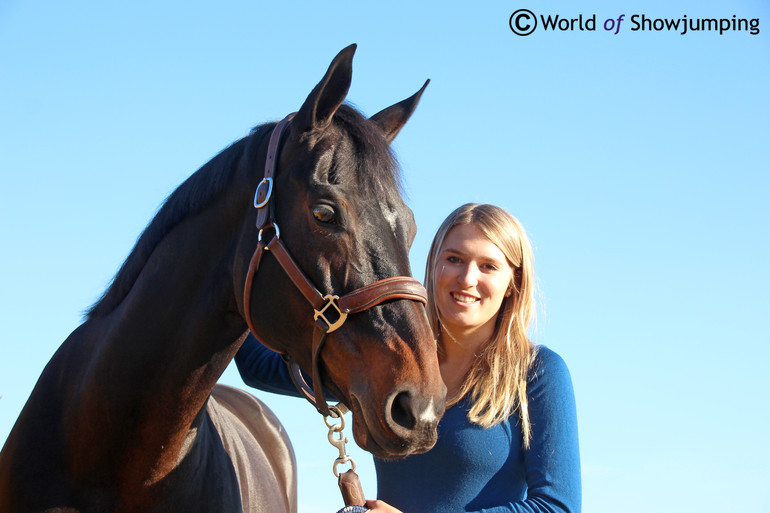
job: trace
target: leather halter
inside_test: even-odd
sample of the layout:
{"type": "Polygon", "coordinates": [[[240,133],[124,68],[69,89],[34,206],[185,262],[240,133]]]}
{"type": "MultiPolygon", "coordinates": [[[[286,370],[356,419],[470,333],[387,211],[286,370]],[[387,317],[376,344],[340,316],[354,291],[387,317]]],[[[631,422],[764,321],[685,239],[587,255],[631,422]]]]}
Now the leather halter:
{"type": "Polygon", "coordinates": [[[358,313],[386,301],[396,299],[408,299],[427,304],[427,293],[422,284],[413,277],[404,276],[390,277],[362,287],[341,296],[331,294],[323,295],[299,267],[280,238],[280,231],[274,219],[274,205],[271,201],[279,147],[281,136],[294,114],[290,114],[276,125],[270,137],[265,164],[264,177],[256,189],[254,205],[257,210],[258,243],[251,259],[244,287],[244,316],[250,330],[259,341],[271,349],[280,353],[290,368],[291,377],[300,393],[313,404],[319,412],[325,416],[338,417],[328,407],[324,394],[320,369],[320,354],[328,334],[340,328],[344,323],[348,315],[358,313]],[[312,391],[302,375],[299,366],[289,354],[270,347],[257,333],[251,315],[251,295],[254,278],[265,252],[271,252],[289,277],[313,308],[315,324],[312,348],[312,367],[313,387],[312,391]],[[274,235],[267,244],[262,240],[264,230],[272,230],[274,235]]]}

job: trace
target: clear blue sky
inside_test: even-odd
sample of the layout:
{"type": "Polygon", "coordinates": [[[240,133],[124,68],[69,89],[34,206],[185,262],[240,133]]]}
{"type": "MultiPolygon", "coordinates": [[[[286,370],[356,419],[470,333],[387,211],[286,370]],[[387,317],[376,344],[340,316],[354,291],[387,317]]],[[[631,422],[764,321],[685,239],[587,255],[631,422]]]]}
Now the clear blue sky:
{"type": "MultiPolygon", "coordinates": [[[[415,275],[421,278],[430,237],[449,210],[466,201],[497,203],[511,211],[527,227],[534,244],[540,301],[533,339],[559,352],[569,364],[577,393],[586,513],[770,511],[769,327],[770,172],[770,5],[766,1],[536,2],[334,2],[68,2],[3,0],[0,4],[0,316],[0,442],[4,440],[45,363],[103,291],[165,196],[209,158],[253,127],[297,109],[341,47],[358,42],[350,100],[368,115],[408,96],[432,79],[419,107],[395,143],[420,232],[411,253],[415,275]],[[759,18],[759,35],[744,31],[686,33],[633,29],[632,15],[652,19],[759,18]],[[545,15],[596,17],[596,31],[536,32],[523,38],[509,29],[510,14],[521,7],[545,15]],[[617,34],[603,29],[604,21],[625,15],[617,34]]],[[[336,450],[327,443],[323,420],[303,401],[258,393],[279,415],[294,441],[299,465],[300,512],[335,512],[341,505],[331,467],[336,450]]],[[[367,496],[376,495],[370,457],[352,446],[367,496]]],[[[231,366],[221,381],[243,387],[231,366]]]]}

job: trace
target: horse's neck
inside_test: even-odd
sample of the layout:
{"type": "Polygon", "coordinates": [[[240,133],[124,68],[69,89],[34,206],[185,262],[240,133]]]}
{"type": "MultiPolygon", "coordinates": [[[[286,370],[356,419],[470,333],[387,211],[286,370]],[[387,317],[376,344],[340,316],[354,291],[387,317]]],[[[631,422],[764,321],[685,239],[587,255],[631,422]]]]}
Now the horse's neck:
{"type": "MultiPolygon", "coordinates": [[[[150,482],[161,479],[173,469],[186,443],[189,429],[217,380],[237,350],[244,325],[234,311],[232,267],[236,224],[227,219],[227,208],[209,208],[176,226],[156,248],[127,296],[114,311],[102,318],[90,319],[82,328],[82,343],[92,348],[91,359],[83,370],[82,383],[92,387],[93,392],[81,395],[76,414],[82,422],[98,422],[78,432],[85,434],[78,441],[84,451],[107,450],[113,453],[118,446],[126,452],[117,458],[123,468],[114,470],[127,475],[127,480],[150,482]]],[[[93,455],[100,459],[106,455],[93,455]]]]}

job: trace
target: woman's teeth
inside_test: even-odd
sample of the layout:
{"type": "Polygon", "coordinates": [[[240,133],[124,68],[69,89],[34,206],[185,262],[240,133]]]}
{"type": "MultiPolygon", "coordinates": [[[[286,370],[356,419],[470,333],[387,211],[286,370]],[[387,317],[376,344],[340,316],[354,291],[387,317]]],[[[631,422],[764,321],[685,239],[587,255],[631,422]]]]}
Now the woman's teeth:
{"type": "Polygon", "coordinates": [[[452,293],[452,296],[456,301],[464,303],[472,303],[478,300],[476,298],[468,295],[452,293]]]}

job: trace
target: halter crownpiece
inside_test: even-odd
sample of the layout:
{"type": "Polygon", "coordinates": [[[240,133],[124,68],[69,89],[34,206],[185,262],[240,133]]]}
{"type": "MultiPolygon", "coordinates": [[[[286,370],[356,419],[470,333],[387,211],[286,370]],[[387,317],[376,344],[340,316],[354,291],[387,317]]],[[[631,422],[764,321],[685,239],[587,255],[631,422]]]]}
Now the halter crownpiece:
{"type": "MultiPolygon", "coordinates": [[[[409,276],[391,277],[369,284],[343,295],[321,293],[300,268],[280,238],[280,231],[274,217],[274,205],[272,201],[279,146],[282,134],[295,114],[291,114],[275,125],[269,141],[263,178],[257,187],[254,199],[254,206],[257,210],[256,226],[259,230],[258,243],[250,262],[245,282],[243,302],[245,319],[252,334],[264,345],[280,353],[289,366],[295,386],[316,408],[322,415],[336,418],[338,414],[329,409],[325,398],[320,370],[320,354],[328,334],[341,328],[350,314],[359,313],[388,300],[407,299],[427,304],[427,292],[419,281],[409,276]],[[298,365],[290,355],[271,347],[258,336],[251,315],[251,295],[254,278],[263,256],[267,252],[271,253],[297,288],[312,306],[315,325],[312,348],[312,366],[313,390],[307,384],[298,365]],[[267,243],[263,239],[263,233],[271,229],[274,235],[267,243]]],[[[337,406],[341,410],[345,406],[341,404],[337,406]]]]}

